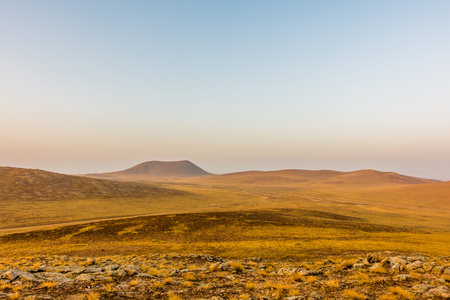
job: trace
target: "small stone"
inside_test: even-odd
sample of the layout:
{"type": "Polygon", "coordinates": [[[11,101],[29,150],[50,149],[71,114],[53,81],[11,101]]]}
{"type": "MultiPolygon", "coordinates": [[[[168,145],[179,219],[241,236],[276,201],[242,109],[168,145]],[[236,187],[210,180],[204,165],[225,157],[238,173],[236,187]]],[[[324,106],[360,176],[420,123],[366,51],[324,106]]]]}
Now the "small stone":
{"type": "Polygon", "coordinates": [[[96,261],[95,258],[88,258],[84,264],[84,265],[88,266],[95,265],[96,261]]]}
{"type": "Polygon", "coordinates": [[[392,264],[396,264],[396,263],[400,265],[401,266],[406,266],[407,263],[406,260],[403,259],[399,257],[390,257],[389,260],[392,264]]]}
{"type": "Polygon", "coordinates": [[[418,260],[415,261],[411,263],[406,265],[406,268],[409,270],[415,270],[422,267],[423,263],[422,261],[418,260]]]}
{"type": "Polygon", "coordinates": [[[435,263],[433,262],[426,262],[428,263],[424,263],[422,267],[423,267],[423,269],[427,272],[431,271],[435,265],[435,263]]]}
{"type": "Polygon", "coordinates": [[[139,273],[135,276],[137,277],[144,278],[157,278],[154,276],[150,275],[146,273],[139,273]]]}
{"type": "Polygon", "coordinates": [[[398,275],[394,277],[394,281],[407,281],[407,280],[411,279],[411,275],[407,274],[401,274],[399,275],[398,275]]]}
{"type": "Polygon", "coordinates": [[[424,296],[429,297],[441,297],[442,299],[442,294],[444,294],[448,293],[448,288],[445,286],[439,286],[441,287],[431,289],[427,291],[424,295],[424,296]]]}
{"type": "Polygon", "coordinates": [[[139,267],[137,267],[133,265],[124,265],[119,268],[124,271],[127,275],[131,276],[137,274],[141,272],[139,267]]]}
{"type": "Polygon", "coordinates": [[[375,263],[369,270],[370,272],[375,273],[386,273],[386,269],[380,264],[382,263],[375,263]]]}
{"type": "Polygon", "coordinates": [[[114,271],[120,268],[120,265],[118,264],[112,264],[107,266],[103,269],[107,272],[110,271],[114,271]]]}
{"type": "Polygon", "coordinates": [[[84,270],[83,273],[101,273],[103,270],[104,269],[100,267],[90,266],[84,270]]]}
{"type": "Polygon", "coordinates": [[[364,258],[361,263],[365,265],[366,266],[370,266],[370,263],[368,259],[366,258],[364,258]]]}
{"type": "Polygon", "coordinates": [[[78,276],[75,279],[78,281],[92,281],[94,279],[93,276],[92,276],[88,274],[82,274],[78,276]]]}
{"type": "Polygon", "coordinates": [[[383,259],[380,263],[380,265],[384,268],[390,268],[391,266],[391,262],[390,264],[389,259],[385,258],[387,259],[383,259]]]}
{"type": "Polygon", "coordinates": [[[392,266],[391,270],[395,273],[400,272],[401,270],[401,266],[397,263],[396,263],[392,266]]]}
{"type": "MultiPolygon", "coordinates": [[[[117,277],[123,277],[127,276],[127,273],[121,269],[116,269],[118,270],[113,271],[111,275],[117,277]]],[[[110,273],[105,273],[108,274],[110,273]]]]}
{"type": "Polygon", "coordinates": [[[432,273],[439,276],[440,275],[444,272],[444,267],[442,266],[436,266],[432,269],[432,273]]]}

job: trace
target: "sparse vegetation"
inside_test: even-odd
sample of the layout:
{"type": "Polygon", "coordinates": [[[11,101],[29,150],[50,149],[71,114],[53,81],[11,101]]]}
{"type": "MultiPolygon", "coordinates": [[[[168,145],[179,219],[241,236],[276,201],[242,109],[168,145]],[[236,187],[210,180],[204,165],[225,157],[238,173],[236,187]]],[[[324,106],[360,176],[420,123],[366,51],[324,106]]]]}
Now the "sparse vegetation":
{"type": "Polygon", "coordinates": [[[360,293],[353,289],[346,289],[348,290],[344,290],[344,297],[345,295],[346,299],[353,300],[362,300],[366,299],[366,297],[360,293]]]}
{"type": "MultiPolygon", "coordinates": [[[[449,220],[438,211],[434,211],[421,221],[417,217],[426,214],[414,208],[403,209],[404,197],[398,199],[399,210],[384,209],[387,199],[380,196],[387,191],[383,185],[369,191],[357,184],[351,188],[324,188],[322,184],[304,186],[300,183],[295,185],[265,186],[239,184],[218,188],[202,185],[198,183],[158,183],[158,188],[179,189],[185,197],[187,209],[195,209],[196,213],[158,215],[74,225],[0,236],[0,276],[9,270],[20,270],[30,274],[14,273],[3,276],[0,293],[25,300],[31,295],[47,295],[59,300],[68,292],[72,299],[105,299],[138,298],[141,294],[153,299],[210,299],[215,296],[225,299],[282,299],[289,296],[310,295],[319,299],[425,299],[435,297],[427,289],[444,296],[450,280],[450,234],[443,229],[449,220]],[[211,199],[224,206],[209,212],[211,199]],[[31,284],[21,284],[25,279],[11,279],[7,276],[24,276],[31,284]],[[417,292],[425,281],[430,287],[417,292]],[[401,266],[390,260],[394,256],[401,266]],[[418,261],[418,266],[407,265],[418,261]],[[408,228],[405,223],[414,225],[408,228]]],[[[114,198],[92,200],[95,205],[111,205],[109,212],[116,212],[121,203],[130,214],[132,205],[141,213],[170,210],[174,211],[179,200],[175,194],[164,196],[164,200],[143,198],[122,200],[114,198]]],[[[64,211],[75,210],[74,215],[79,214],[81,202],[87,218],[91,218],[92,208],[87,200],[75,199],[64,211]]],[[[405,186],[389,186],[394,195],[404,195],[405,186]]],[[[48,210],[47,203],[42,203],[42,210],[48,210]]],[[[99,213],[104,217],[109,206],[99,213]]],[[[24,200],[23,204],[29,208],[31,203],[24,200]]]]}
{"type": "Polygon", "coordinates": [[[56,283],[52,281],[45,281],[47,282],[43,282],[41,286],[43,287],[41,288],[50,289],[52,288],[55,287],[56,283]]]}

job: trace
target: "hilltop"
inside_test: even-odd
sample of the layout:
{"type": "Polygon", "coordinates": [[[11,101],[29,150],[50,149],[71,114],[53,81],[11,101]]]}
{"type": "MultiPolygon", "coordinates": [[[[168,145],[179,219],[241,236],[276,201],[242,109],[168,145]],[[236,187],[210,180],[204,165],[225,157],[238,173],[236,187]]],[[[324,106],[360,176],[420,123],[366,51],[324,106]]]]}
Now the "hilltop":
{"type": "Polygon", "coordinates": [[[124,170],[120,171],[104,173],[86,174],[90,177],[103,178],[128,179],[165,179],[198,177],[199,176],[210,175],[210,173],[202,169],[188,160],[183,160],[181,161],[151,161],[145,162],[124,170]]]}

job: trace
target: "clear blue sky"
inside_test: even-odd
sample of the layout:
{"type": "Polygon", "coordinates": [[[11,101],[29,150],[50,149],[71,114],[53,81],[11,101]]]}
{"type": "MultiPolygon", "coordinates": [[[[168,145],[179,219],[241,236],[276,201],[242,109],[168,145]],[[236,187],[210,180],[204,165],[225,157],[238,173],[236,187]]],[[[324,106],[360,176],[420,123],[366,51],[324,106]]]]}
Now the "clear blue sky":
{"type": "Polygon", "coordinates": [[[0,1],[0,165],[37,168],[71,174],[120,170],[144,161],[188,159],[211,172],[220,173],[255,169],[270,170],[286,168],[352,170],[368,168],[417,176],[450,180],[450,1],[382,1],[158,1],[64,0],[16,1],[0,1]]]}

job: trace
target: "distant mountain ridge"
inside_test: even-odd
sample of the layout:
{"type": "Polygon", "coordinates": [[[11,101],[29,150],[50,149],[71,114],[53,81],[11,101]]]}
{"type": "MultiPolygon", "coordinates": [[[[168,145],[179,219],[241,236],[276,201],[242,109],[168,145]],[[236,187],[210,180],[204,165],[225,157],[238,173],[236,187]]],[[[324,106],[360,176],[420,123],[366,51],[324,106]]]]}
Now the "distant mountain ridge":
{"type": "Polygon", "coordinates": [[[153,178],[151,179],[160,178],[185,178],[203,176],[212,174],[202,169],[188,160],[182,160],[180,161],[148,161],[124,170],[120,171],[104,173],[88,174],[87,176],[93,177],[106,178],[153,178]]]}
{"type": "Polygon", "coordinates": [[[103,173],[87,174],[86,176],[97,178],[124,180],[131,180],[136,179],[143,180],[147,179],[152,180],[187,179],[186,180],[194,179],[199,182],[206,182],[222,184],[284,185],[289,184],[313,184],[318,183],[335,186],[344,185],[353,185],[368,186],[385,185],[422,184],[440,182],[436,180],[420,178],[400,174],[393,172],[385,172],[369,169],[360,170],[349,172],[345,172],[330,170],[316,170],[288,169],[273,171],[248,171],[223,174],[212,174],[202,169],[188,160],[180,161],[149,161],[142,163],[121,171],[103,173]]]}

